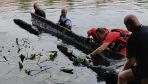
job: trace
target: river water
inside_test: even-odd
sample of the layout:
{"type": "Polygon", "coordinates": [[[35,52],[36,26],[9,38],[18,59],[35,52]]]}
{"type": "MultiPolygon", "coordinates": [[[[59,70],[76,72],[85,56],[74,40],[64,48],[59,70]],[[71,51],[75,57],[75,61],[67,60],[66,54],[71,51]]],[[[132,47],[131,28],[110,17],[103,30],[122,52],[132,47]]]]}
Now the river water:
{"type": "Polygon", "coordinates": [[[128,14],[134,14],[138,17],[142,24],[146,25],[148,21],[148,0],[0,0],[0,84],[105,84],[105,81],[100,78],[96,73],[86,67],[82,67],[74,66],[70,60],[57,49],[57,45],[58,43],[57,38],[52,36],[48,34],[42,34],[38,36],[33,35],[22,29],[18,26],[14,24],[13,19],[18,18],[23,20],[29,23],[31,23],[30,13],[34,11],[32,6],[34,2],[38,1],[41,7],[46,13],[48,19],[57,22],[60,15],[60,9],[63,7],[67,7],[68,11],[68,14],[72,21],[73,27],[72,31],[80,35],[86,36],[86,31],[91,27],[100,27],[105,26],[110,28],[115,27],[120,27],[125,29],[123,22],[123,18],[128,14]],[[28,60],[27,57],[23,63],[22,63],[19,57],[21,54],[28,57],[32,54],[43,54],[42,62],[38,64],[38,60],[28,60]],[[58,57],[53,61],[46,61],[46,57],[49,53],[49,51],[58,51],[58,57]],[[74,69],[73,74],[65,73],[59,70],[63,67],[69,67],[74,69]],[[19,69],[19,61],[23,66],[22,70],[19,69]],[[29,75],[24,72],[31,71],[29,75]]]}

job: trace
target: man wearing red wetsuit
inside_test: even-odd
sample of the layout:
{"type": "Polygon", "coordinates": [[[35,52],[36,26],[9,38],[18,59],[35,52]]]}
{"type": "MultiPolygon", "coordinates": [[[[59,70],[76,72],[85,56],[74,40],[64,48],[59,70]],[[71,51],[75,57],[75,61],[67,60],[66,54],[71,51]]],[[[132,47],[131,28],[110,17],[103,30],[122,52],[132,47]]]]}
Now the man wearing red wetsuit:
{"type": "Polygon", "coordinates": [[[129,32],[127,30],[117,29],[113,29],[113,30],[109,32],[110,31],[106,29],[108,28],[101,28],[95,29],[97,28],[93,28],[86,33],[88,33],[88,37],[91,36],[94,38],[95,35],[96,40],[94,41],[100,44],[102,45],[99,47],[91,53],[88,55],[92,57],[94,56],[98,53],[100,53],[104,51],[105,50],[110,50],[116,53],[118,53],[124,56],[126,55],[126,43],[127,39],[126,35],[129,35],[129,32]],[[124,34],[120,31],[122,30],[124,33],[124,34]]]}

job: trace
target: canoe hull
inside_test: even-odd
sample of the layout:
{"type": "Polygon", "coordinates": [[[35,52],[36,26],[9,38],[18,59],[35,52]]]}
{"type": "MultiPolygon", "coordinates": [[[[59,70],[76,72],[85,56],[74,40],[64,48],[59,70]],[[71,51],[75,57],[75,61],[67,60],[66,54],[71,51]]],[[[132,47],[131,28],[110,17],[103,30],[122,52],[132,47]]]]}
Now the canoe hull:
{"type": "Polygon", "coordinates": [[[36,15],[33,13],[31,13],[32,19],[32,25],[33,25],[37,27],[38,27],[38,29],[43,31],[47,33],[51,33],[50,34],[59,38],[65,41],[65,42],[74,46],[85,53],[87,53],[87,54],[94,50],[98,45],[99,44],[94,44],[88,43],[86,38],[82,36],[80,36],[76,34],[70,30],[57,24],[56,24],[53,22],[41,17],[36,15]]]}

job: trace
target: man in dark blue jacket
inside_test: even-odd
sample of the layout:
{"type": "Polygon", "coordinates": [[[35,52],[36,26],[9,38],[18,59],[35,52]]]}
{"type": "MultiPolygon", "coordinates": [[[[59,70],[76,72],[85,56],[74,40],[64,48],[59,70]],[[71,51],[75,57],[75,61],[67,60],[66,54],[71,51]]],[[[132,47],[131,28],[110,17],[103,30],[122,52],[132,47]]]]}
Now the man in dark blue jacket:
{"type": "Polygon", "coordinates": [[[45,12],[41,9],[39,7],[38,3],[34,3],[34,6],[35,14],[40,16],[46,18],[46,16],[45,12]]]}

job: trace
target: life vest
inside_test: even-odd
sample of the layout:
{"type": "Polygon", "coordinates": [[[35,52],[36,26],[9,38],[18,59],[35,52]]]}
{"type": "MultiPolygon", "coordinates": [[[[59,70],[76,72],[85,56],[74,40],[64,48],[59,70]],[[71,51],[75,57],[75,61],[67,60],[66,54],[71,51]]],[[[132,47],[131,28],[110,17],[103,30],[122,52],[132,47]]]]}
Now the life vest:
{"type": "Polygon", "coordinates": [[[62,14],[60,17],[59,24],[62,26],[67,28],[71,30],[71,26],[67,25],[66,24],[67,21],[70,21],[71,23],[71,20],[67,18],[65,18],[67,19],[63,21],[61,18],[62,18],[62,14]]]}
{"type": "Polygon", "coordinates": [[[112,52],[117,52],[117,53],[121,51],[122,49],[126,47],[126,43],[128,39],[129,33],[129,31],[120,29],[112,29],[111,32],[119,32],[120,33],[120,37],[118,38],[109,45],[110,50],[114,51],[112,52]]]}

